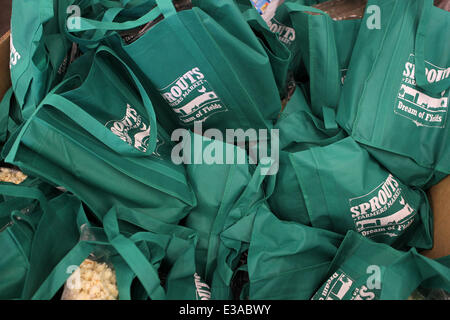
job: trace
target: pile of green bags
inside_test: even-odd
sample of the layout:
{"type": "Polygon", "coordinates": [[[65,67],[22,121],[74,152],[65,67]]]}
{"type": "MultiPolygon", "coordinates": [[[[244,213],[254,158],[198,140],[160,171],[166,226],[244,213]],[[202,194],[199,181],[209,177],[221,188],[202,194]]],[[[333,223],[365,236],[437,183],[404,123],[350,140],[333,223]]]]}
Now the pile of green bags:
{"type": "Polygon", "coordinates": [[[0,276],[0,299],[98,299],[106,289],[114,299],[129,300],[278,300],[346,300],[405,299],[419,295],[430,298],[450,293],[450,256],[432,260],[419,253],[433,247],[433,213],[425,191],[450,174],[450,124],[447,116],[450,87],[450,13],[433,5],[433,0],[362,0],[364,15],[340,19],[318,8],[320,3],[341,5],[347,1],[291,0],[47,0],[29,1],[13,0],[11,27],[11,88],[0,103],[1,166],[16,167],[28,176],[22,183],[0,182],[0,276]],[[96,267],[89,271],[79,267],[89,263],[96,267]]]}

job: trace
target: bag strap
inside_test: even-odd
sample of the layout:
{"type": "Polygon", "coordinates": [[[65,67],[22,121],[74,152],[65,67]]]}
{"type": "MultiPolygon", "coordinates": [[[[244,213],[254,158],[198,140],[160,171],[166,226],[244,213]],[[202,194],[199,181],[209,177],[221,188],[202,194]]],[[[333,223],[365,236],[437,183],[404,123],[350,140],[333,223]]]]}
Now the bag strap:
{"type": "MultiPolygon", "coordinates": [[[[219,238],[223,231],[229,215],[229,211],[224,210],[235,210],[239,207],[244,215],[236,224],[244,224],[243,220],[248,223],[252,220],[248,218],[258,206],[263,204],[271,194],[272,190],[259,199],[255,196],[262,190],[261,186],[266,177],[266,176],[261,173],[262,167],[260,163],[256,168],[254,173],[245,189],[235,203],[232,208],[222,205],[220,207],[210,233],[210,237],[208,245],[206,268],[206,275],[212,274],[217,267],[217,251],[220,250],[219,238]],[[245,199],[256,199],[256,201],[249,203],[242,202],[247,200],[245,199]]],[[[226,199],[228,196],[228,191],[233,184],[232,176],[238,169],[232,166],[230,169],[230,173],[226,183],[225,191],[222,200],[226,199]]],[[[228,278],[232,273],[230,270],[227,274],[228,278]]],[[[227,266],[223,266],[225,271],[227,266]]]]}
{"type": "Polygon", "coordinates": [[[167,223],[157,220],[150,216],[142,214],[136,214],[136,212],[124,207],[116,206],[112,210],[116,211],[117,218],[118,220],[130,223],[144,230],[156,233],[169,235],[176,236],[183,239],[188,239],[196,237],[196,232],[180,225],[167,224],[167,223]]]}
{"type": "Polygon", "coordinates": [[[39,15],[40,23],[43,24],[48,21],[54,17],[54,4],[52,0],[40,0],[38,5],[39,7],[39,15]]]}
{"type": "MultiPolygon", "coordinates": [[[[117,218],[113,209],[104,218],[104,229],[96,228],[89,228],[92,235],[81,239],[61,260],[54,268],[34,293],[31,292],[31,300],[38,300],[47,299],[54,296],[66,282],[69,276],[67,268],[72,265],[79,266],[95,250],[97,246],[112,246],[125,262],[132,272],[136,274],[151,299],[164,299],[165,295],[164,291],[160,284],[160,280],[158,274],[148,260],[136,246],[134,242],[120,234],[118,230],[117,218]],[[107,234],[105,239],[103,232],[107,234]]],[[[137,234],[136,241],[143,241],[150,240],[145,235],[137,234]]],[[[28,291],[32,290],[26,285],[23,298],[28,299],[28,291]]],[[[80,228],[84,222],[82,218],[77,220],[80,228]]]]}
{"type": "MultiPolygon", "coordinates": [[[[107,37],[108,32],[113,31],[128,30],[133,29],[146,24],[161,15],[161,12],[157,6],[138,19],[133,21],[118,22],[114,22],[114,19],[126,8],[117,6],[112,3],[102,3],[110,7],[105,12],[101,21],[97,20],[79,17],[80,26],[75,30],[68,30],[66,20],[67,22],[67,13],[62,10],[66,7],[61,5],[60,18],[60,24],[64,32],[69,39],[81,45],[91,49],[97,47],[101,41],[107,37]],[[74,35],[73,33],[77,33],[91,30],[96,30],[90,39],[85,39],[74,35]]],[[[142,1],[133,1],[138,5],[142,4],[142,1]]],[[[125,1],[125,5],[132,2],[128,1],[125,1]]]]}
{"type": "Polygon", "coordinates": [[[124,259],[126,261],[130,268],[137,276],[149,296],[153,300],[161,300],[165,298],[165,292],[161,285],[158,273],[157,272],[154,267],[137,247],[135,243],[120,233],[116,212],[115,210],[110,210],[105,216],[103,222],[105,232],[111,244],[124,259]]]}
{"type": "MultiPolygon", "coordinates": [[[[64,286],[64,284],[69,276],[67,268],[71,265],[79,266],[88,257],[92,250],[92,244],[85,241],[81,241],[72,248],[62,260],[58,263],[45,280],[33,294],[32,292],[31,300],[46,300],[50,297],[54,297],[60,288],[64,286]]],[[[25,295],[21,298],[28,299],[27,293],[30,289],[25,285],[24,291],[25,295]]],[[[29,275],[27,276],[26,285],[28,282],[29,275]]]]}
{"type": "Polygon", "coordinates": [[[431,12],[433,7],[433,0],[423,0],[422,5],[420,18],[416,33],[415,44],[415,66],[416,70],[415,72],[416,82],[418,86],[432,93],[437,94],[442,92],[446,90],[450,87],[450,77],[441,80],[433,83],[429,83],[427,79],[426,69],[425,64],[425,43],[427,36],[428,26],[431,19],[433,19],[431,12]]]}
{"type": "MultiPolygon", "coordinates": [[[[53,93],[49,94],[41,103],[40,108],[46,105],[51,106],[62,112],[70,118],[77,121],[78,125],[82,127],[100,141],[113,150],[120,154],[125,156],[140,157],[148,156],[152,154],[156,148],[157,132],[157,127],[156,118],[151,101],[141,84],[130,68],[108,48],[104,47],[100,47],[96,52],[96,56],[103,51],[107,52],[117,59],[126,68],[139,91],[145,108],[147,112],[147,117],[149,120],[152,133],[149,140],[149,144],[145,152],[140,151],[123,141],[87,112],[71,101],[60,95],[53,93]]],[[[69,78],[54,90],[54,92],[68,81],[74,78],[69,78]]]]}
{"type": "MultiPolygon", "coordinates": [[[[46,198],[42,191],[37,188],[31,187],[27,187],[13,184],[5,183],[0,183],[0,194],[14,197],[32,199],[39,201],[41,207],[44,212],[47,212],[48,208],[48,203],[46,198]]],[[[4,212],[0,212],[0,216],[4,214],[4,212]]],[[[8,212],[9,215],[12,212],[8,212]]]]}

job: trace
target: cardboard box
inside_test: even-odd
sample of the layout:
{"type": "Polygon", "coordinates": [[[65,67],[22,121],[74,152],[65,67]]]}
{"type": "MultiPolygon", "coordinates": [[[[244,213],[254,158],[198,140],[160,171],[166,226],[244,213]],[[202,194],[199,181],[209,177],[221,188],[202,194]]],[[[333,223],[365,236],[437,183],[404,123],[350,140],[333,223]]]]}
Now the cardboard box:
{"type": "MultiPolygon", "coordinates": [[[[447,176],[445,179],[428,191],[431,206],[433,210],[434,218],[434,246],[432,250],[423,251],[423,254],[431,258],[437,258],[450,255],[450,176],[447,176]]],[[[3,97],[4,94],[11,85],[9,74],[9,32],[0,38],[0,97],[3,97]]]]}

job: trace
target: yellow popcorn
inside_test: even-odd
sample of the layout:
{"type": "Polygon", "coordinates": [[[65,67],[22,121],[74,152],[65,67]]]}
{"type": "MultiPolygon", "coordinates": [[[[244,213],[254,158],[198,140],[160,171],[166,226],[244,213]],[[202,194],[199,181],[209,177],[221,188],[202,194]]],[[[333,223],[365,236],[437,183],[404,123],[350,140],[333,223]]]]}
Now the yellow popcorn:
{"type": "Polygon", "coordinates": [[[80,266],[78,270],[71,275],[67,281],[64,290],[62,298],[64,300],[117,300],[118,296],[118,291],[116,283],[115,271],[112,269],[105,263],[99,263],[89,259],[86,259],[80,266]]]}
{"type": "Polygon", "coordinates": [[[0,168],[0,181],[4,182],[8,182],[16,184],[19,184],[23,182],[27,177],[25,174],[18,170],[16,170],[8,168],[0,168]]]}

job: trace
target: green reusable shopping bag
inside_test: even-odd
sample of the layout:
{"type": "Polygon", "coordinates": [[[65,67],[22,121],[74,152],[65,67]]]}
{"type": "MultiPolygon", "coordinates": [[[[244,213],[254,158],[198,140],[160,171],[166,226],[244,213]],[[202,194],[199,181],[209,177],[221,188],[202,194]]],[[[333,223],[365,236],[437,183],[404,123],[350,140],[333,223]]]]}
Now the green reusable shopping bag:
{"type": "MultiPolygon", "coordinates": [[[[378,5],[382,15],[380,29],[361,28],[354,50],[338,110],[337,120],[359,143],[412,159],[405,161],[410,173],[403,180],[414,180],[411,175],[422,175],[424,168],[429,169],[419,180],[420,185],[427,183],[434,170],[449,174],[450,170],[450,150],[448,141],[450,133],[447,117],[450,78],[449,65],[449,33],[450,13],[433,6],[433,0],[391,1],[393,0],[369,1],[368,5],[378,5]],[[421,167],[415,166],[414,162],[421,167]]],[[[389,157],[384,155],[383,165],[389,166],[389,157]]],[[[367,13],[361,23],[365,24],[370,17],[367,13]]]]}
{"type": "Polygon", "coordinates": [[[10,123],[10,117],[9,113],[13,103],[13,100],[15,100],[14,95],[12,88],[9,88],[8,90],[3,97],[0,103],[0,142],[3,143],[6,141],[10,130],[11,130],[10,123]]]}
{"type": "MultiPolygon", "coordinates": [[[[298,6],[309,6],[325,1],[292,0],[290,1],[286,0],[279,4],[273,16],[269,15],[270,16],[263,15],[259,20],[264,22],[272,33],[276,35],[281,43],[285,44],[286,48],[291,52],[292,59],[287,67],[288,70],[283,70],[283,73],[287,71],[291,74],[295,72],[297,79],[303,79],[303,74],[301,74],[299,69],[302,64],[302,58],[300,54],[300,48],[307,46],[305,40],[296,35],[296,29],[294,26],[294,16],[291,14],[296,11],[290,8],[291,5],[298,6]]],[[[244,16],[260,14],[251,4],[251,0],[235,0],[244,16]],[[249,7],[253,7],[250,11],[249,7]]]]}
{"type": "MultiPolygon", "coordinates": [[[[183,224],[198,233],[198,243],[196,250],[197,273],[210,288],[211,299],[232,299],[231,282],[233,273],[242,254],[246,249],[244,244],[237,243],[232,247],[226,246],[221,240],[221,235],[240,221],[246,220],[249,215],[253,214],[270,193],[269,189],[265,195],[261,186],[265,178],[262,164],[256,168],[250,164],[245,151],[233,145],[194,134],[184,136],[184,150],[190,150],[186,167],[188,178],[197,197],[197,206],[191,210],[183,224]],[[217,155],[212,159],[208,159],[208,154],[217,155]]],[[[240,232],[247,233],[251,230],[251,224],[241,224],[240,232]]]]}
{"type": "Polygon", "coordinates": [[[58,78],[58,73],[70,48],[67,40],[60,33],[55,14],[58,6],[58,1],[51,0],[25,1],[18,1],[14,0],[12,4],[10,47],[10,71],[12,87],[25,119],[29,117],[58,78]]]}
{"type": "Polygon", "coordinates": [[[323,107],[336,109],[339,101],[342,85],[344,81],[347,70],[361,22],[359,19],[349,20],[334,20],[326,13],[316,8],[309,6],[300,5],[296,3],[289,2],[285,4],[285,9],[288,13],[294,27],[297,40],[302,45],[298,45],[298,55],[297,60],[302,60],[303,63],[309,76],[309,92],[313,114],[321,118],[325,117],[323,107]]]}
{"type": "Polygon", "coordinates": [[[426,248],[432,248],[432,213],[425,193],[420,189],[406,186],[369,156],[369,154],[350,137],[323,147],[315,147],[290,155],[292,163],[302,191],[311,223],[313,227],[324,228],[344,235],[349,230],[354,230],[373,241],[385,243],[399,249],[404,249],[409,247],[426,248]]]}
{"type": "Polygon", "coordinates": [[[288,94],[288,85],[287,81],[290,75],[290,66],[293,56],[291,52],[285,44],[281,40],[277,34],[272,32],[267,23],[262,18],[255,8],[251,6],[249,0],[235,0],[241,11],[245,19],[253,31],[260,41],[265,50],[270,61],[270,63],[280,94],[281,98],[286,98],[288,94]]]}
{"type": "Polygon", "coordinates": [[[310,224],[309,217],[306,208],[301,189],[289,156],[292,153],[307,149],[313,146],[330,144],[345,137],[345,133],[340,129],[326,129],[324,122],[312,114],[303,92],[300,87],[297,87],[292,97],[281,114],[275,126],[279,130],[280,150],[280,161],[278,173],[274,176],[269,178],[275,180],[275,187],[272,194],[268,199],[268,204],[275,215],[282,220],[293,221],[308,225],[310,224]]]}
{"type": "Polygon", "coordinates": [[[36,236],[31,259],[32,267],[28,276],[25,299],[43,300],[52,299],[64,285],[74,268],[82,263],[86,258],[93,259],[102,259],[112,264],[115,270],[119,299],[123,300],[136,299],[145,299],[149,297],[153,300],[170,298],[175,299],[195,299],[196,295],[195,276],[195,263],[194,250],[196,239],[195,233],[191,230],[177,226],[166,224],[147,216],[137,215],[129,209],[122,207],[113,207],[104,217],[102,227],[95,227],[88,222],[83,211],[79,210],[77,214],[62,214],[59,218],[49,217],[41,222],[36,236]],[[49,228],[53,229],[62,230],[68,234],[65,238],[66,242],[59,249],[57,253],[48,251],[58,239],[53,236],[45,236],[49,228]],[[165,264],[171,266],[166,282],[167,292],[163,287],[157,270],[165,264]],[[135,289],[134,279],[138,279],[138,285],[143,287],[144,295],[135,289]],[[45,259],[46,263],[38,263],[45,259]]]}
{"type": "Polygon", "coordinates": [[[233,242],[242,241],[249,247],[246,268],[248,273],[249,281],[244,287],[241,293],[241,299],[260,300],[294,300],[309,299],[322,282],[344,236],[322,229],[314,228],[293,222],[282,221],[275,217],[266,206],[260,206],[257,212],[249,217],[252,227],[249,232],[241,232],[242,224],[249,224],[243,220],[238,222],[229,230],[223,233],[221,237],[232,248],[233,242]]]}
{"type": "Polygon", "coordinates": [[[42,189],[42,182],[39,182],[35,179],[28,178],[27,180],[34,180],[25,182],[20,185],[8,183],[0,183],[0,193],[2,200],[0,203],[0,250],[2,254],[0,257],[0,267],[2,271],[0,274],[0,299],[20,299],[27,272],[30,268],[29,257],[34,234],[37,225],[43,213],[48,209],[47,196],[42,189]]]}
{"type": "Polygon", "coordinates": [[[406,185],[420,188],[426,190],[438,183],[447,176],[447,174],[418,165],[413,159],[381,149],[372,147],[364,144],[359,144],[369,152],[371,156],[381,164],[385,168],[395,176],[399,178],[406,185]]]}
{"type": "Polygon", "coordinates": [[[104,34],[100,39],[107,43],[136,70],[155,103],[155,110],[167,131],[182,126],[192,129],[194,121],[202,121],[205,128],[218,128],[225,133],[225,129],[271,128],[281,108],[281,101],[268,56],[260,42],[244,19],[232,0],[218,1],[206,0],[192,1],[193,8],[177,12],[171,0],[157,0],[155,9],[143,14],[139,21],[106,21],[116,13],[107,8],[103,17],[83,18],[79,30],[70,30],[74,40],[82,44],[84,40],[95,42],[89,39],[83,39],[84,32],[95,29],[104,34]],[[149,29],[137,40],[128,44],[117,34],[110,31],[121,31],[141,26],[162,14],[165,18],[149,29]]]}
{"type": "Polygon", "coordinates": [[[43,100],[38,109],[21,129],[9,150],[3,150],[7,155],[5,161],[16,164],[20,168],[56,185],[65,187],[88,205],[100,220],[112,206],[120,204],[169,223],[178,223],[195,204],[195,197],[186,179],[184,168],[176,165],[170,159],[171,143],[167,134],[157,126],[152,104],[139,82],[129,68],[106,47],[100,47],[94,54],[79,59],[73,67],[79,67],[90,60],[87,74],[85,69],[67,79],[43,100]]]}
{"type": "Polygon", "coordinates": [[[396,250],[387,245],[373,242],[353,231],[349,231],[346,236],[330,266],[328,273],[328,280],[324,281],[322,287],[313,295],[312,300],[406,300],[419,285],[428,288],[437,288],[450,291],[450,271],[448,265],[442,263],[438,260],[432,260],[421,255],[414,249],[404,252],[396,250]]]}

